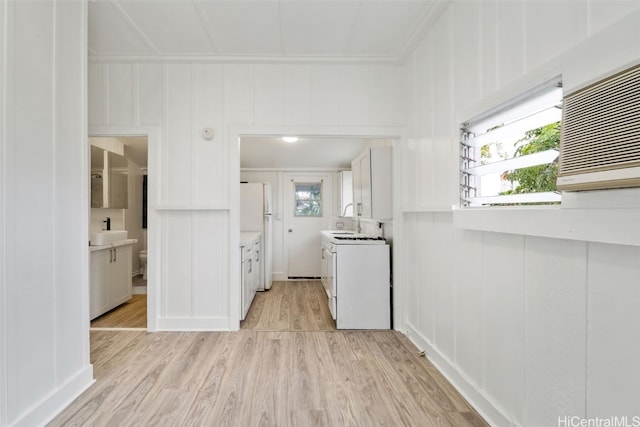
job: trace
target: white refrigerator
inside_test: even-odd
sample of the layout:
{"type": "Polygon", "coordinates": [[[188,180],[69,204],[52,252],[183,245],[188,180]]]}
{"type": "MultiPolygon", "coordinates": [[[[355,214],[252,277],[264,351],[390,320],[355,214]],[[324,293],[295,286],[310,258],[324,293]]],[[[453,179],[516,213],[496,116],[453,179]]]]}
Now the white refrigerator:
{"type": "Polygon", "coordinates": [[[241,231],[262,232],[262,258],[260,263],[260,267],[262,272],[258,290],[262,291],[270,289],[272,285],[272,207],[271,186],[267,183],[241,183],[241,218],[240,227],[241,231]]]}

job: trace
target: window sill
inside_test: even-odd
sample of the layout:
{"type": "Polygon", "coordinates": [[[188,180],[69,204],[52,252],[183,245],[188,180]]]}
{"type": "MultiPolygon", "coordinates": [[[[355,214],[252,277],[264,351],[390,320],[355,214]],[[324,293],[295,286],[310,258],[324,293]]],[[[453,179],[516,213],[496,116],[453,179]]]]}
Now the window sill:
{"type": "Polygon", "coordinates": [[[498,207],[455,209],[453,213],[453,223],[455,227],[463,229],[533,236],[636,246],[640,246],[640,208],[576,208],[571,209],[557,206],[498,207]]]}

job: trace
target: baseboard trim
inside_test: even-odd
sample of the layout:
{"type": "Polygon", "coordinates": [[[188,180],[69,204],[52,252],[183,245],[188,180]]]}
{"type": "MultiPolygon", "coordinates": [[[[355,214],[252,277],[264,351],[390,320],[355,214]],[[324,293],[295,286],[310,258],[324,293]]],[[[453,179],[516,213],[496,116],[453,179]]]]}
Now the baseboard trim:
{"type": "Polygon", "coordinates": [[[95,382],[93,378],[93,365],[88,365],[37,404],[15,422],[11,425],[25,427],[39,425],[45,425],[49,422],[70,404],[74,400],[95,382]]]}
{"type": "Polygon", "coordinates": [[[133,294],[147,294],[147,287],[145,286],[133,286],[132,291],[133,294]]]}
{"type": "Polygon", "coordinates": [[[498,409],[484,393],[483,390],[479,389],[461,372],[457,368],[454,364],[434,347],[414,326],[407,322],[405,334],[414,345],[425,352],[425,355],[433,364],[458,391],[478,412],[490,425],[509,426],[518,426],[498,409]]]}
{"type": "Polygon", "coordinates": [[[157,331],[230,331],[229,318],[225,317],[162,317],[157,319],[157,331]]]}

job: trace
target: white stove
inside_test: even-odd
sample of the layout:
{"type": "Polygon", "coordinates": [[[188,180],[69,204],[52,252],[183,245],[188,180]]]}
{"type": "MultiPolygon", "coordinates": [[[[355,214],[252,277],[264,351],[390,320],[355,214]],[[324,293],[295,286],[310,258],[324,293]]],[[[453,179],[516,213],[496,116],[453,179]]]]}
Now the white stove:
{"type": "Polygon", "coordinates": [[[338,329],[390,329],[390,250],[384,238],[345,231],[322,231],[322,282],[327,295],[329,308],[338,329]]]}

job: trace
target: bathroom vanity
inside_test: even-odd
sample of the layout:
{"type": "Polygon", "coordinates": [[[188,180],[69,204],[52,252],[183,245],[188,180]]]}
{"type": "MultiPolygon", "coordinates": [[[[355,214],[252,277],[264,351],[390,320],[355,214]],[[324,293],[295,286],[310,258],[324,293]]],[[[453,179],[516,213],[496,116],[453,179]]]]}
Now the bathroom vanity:
{"type": "Polygon", "coordinates": [[[90,316],[91,320],[124,303],[132,297],[132,245],[138,241],[134,239],[128,239],[108,244],[95,246],[90,246],[90,316]]]}

